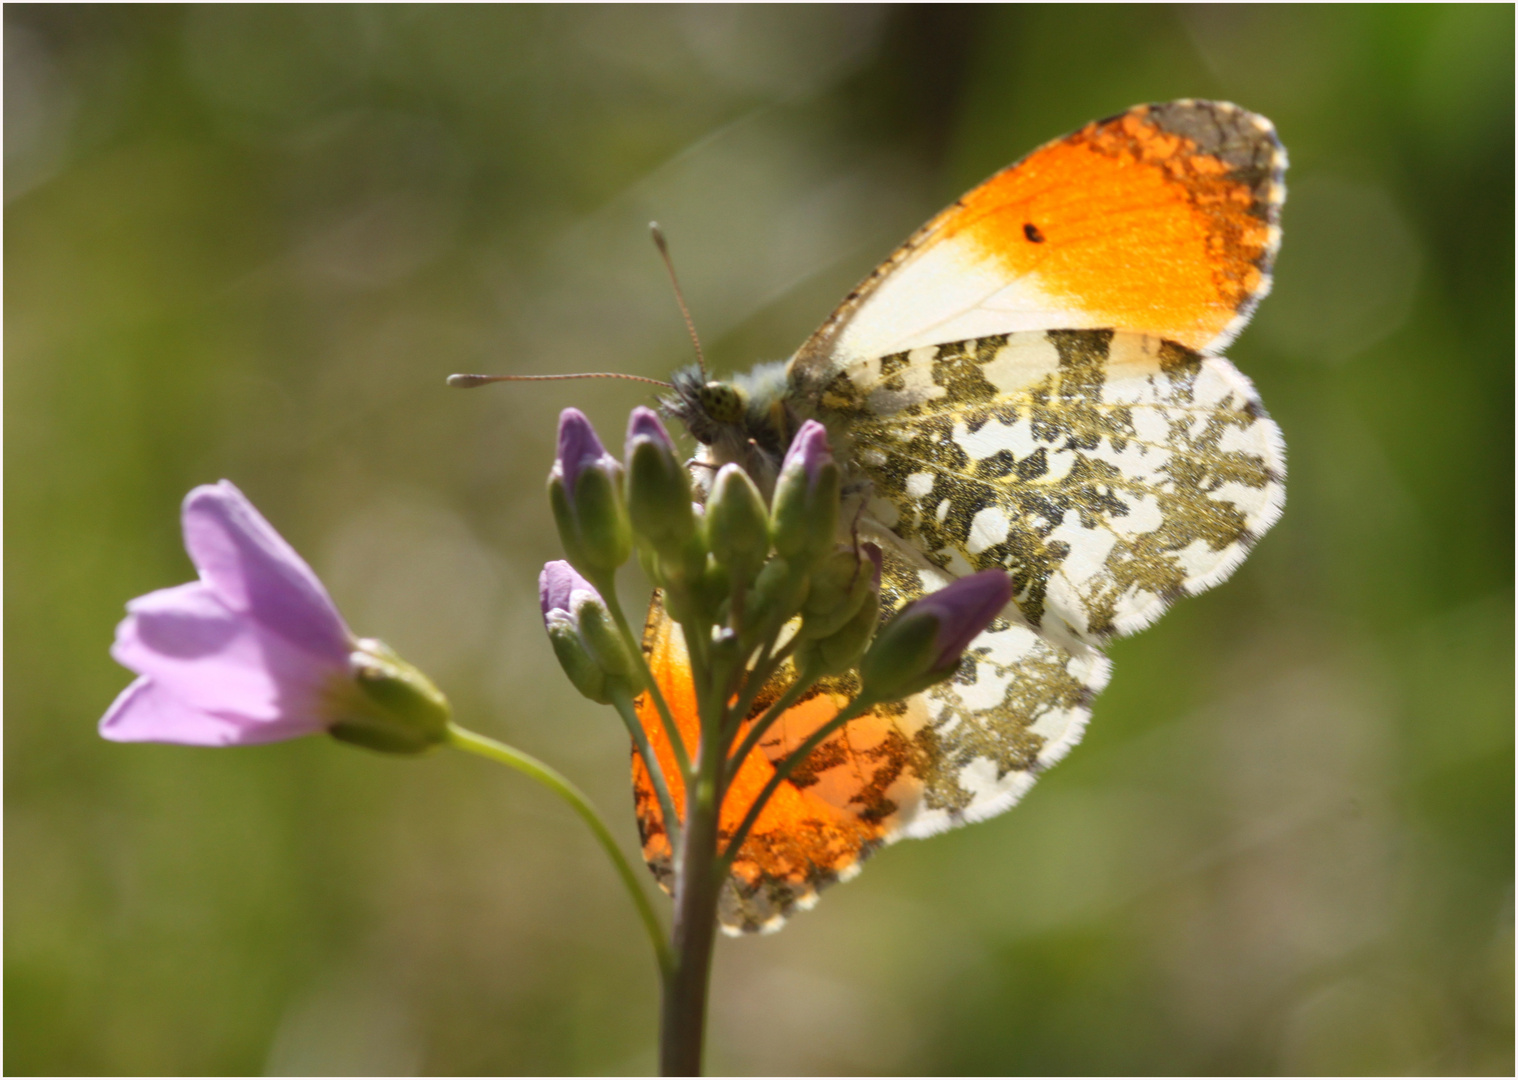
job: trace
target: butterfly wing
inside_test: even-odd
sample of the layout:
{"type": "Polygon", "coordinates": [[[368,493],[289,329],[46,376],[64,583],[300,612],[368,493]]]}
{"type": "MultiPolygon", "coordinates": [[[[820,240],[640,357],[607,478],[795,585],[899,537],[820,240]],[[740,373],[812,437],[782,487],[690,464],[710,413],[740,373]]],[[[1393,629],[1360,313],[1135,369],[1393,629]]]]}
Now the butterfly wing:
{"type": "MultiPolygon", "coordinates": [[[[837,805],[807,783],[805,767],[780,784],[753,827],[719,899],[719,924],[729,933],[776,929],[795,906],[809,906],[823,884],[853,875],[860,859],[883,840],[882,824],[846,805],[837,805]]],[[[644,639],[644,654],[686,746],[693,752],[699,741],[699,718],[689,659],[681,628],[669,617],[657,592],[650,608],[644,639]]],[[[649,773],[636,750],[632,760],[635,807],[646,861],[663,888],[672,892],[672,849],[649,773]]],[[[773,775],[774,768],[766,754],[756,746],[734,776],[719,815],[719,839],[724,845],[745,817],[752,802],[773,775]]],[[[646,693],[637,698],[636,711],[669,786],[676,813],[684,813],[684,785],[655,707],[646,693]]],[[[850,696],[847,685],[822,684],[785,714],[792,727],[812,731],[836,714],[850,696]]],[[[789,668],[775,677],[757,702],[748,720],[758,717],[796,677],[789,668]]],[[[869,715],[847,726],[865,729],[876,721],[869,715]]]]}
{"type": "MultiPolygon", "coordinates": [[[[850,722],[822,744],[779,786],[745,842],[720,899],[719,920],[728,933],[776,929],[793,910],[810,907],[824,886],[853,876],[870,852],[897,839],[929,835],[963,822],[984,819],[1013,805],[1039,773],[1078,741],[1089,714],[1089,702],[1106,682],[1109,664],[1099,652],[1081,645],[1058,647],[1010,611],[975,642],[954,679],[850,722]]],[[[780,762],[849,701],[857,687],[846,678],[823,683],[780,717],[739,769],[722,807],[718,833],[726,841],[780,762]]],[[[652,670],[689,746],[697,739],[695,702],[683,639],[656,596],[644,640],[652,670]]],[[[882,599],[884,619],[909,600],[945,585],[950,577],[888,531],[871,535],[883,548],[882,599]]],[[[655,795],[642,761],[633,755],[635,801],[646,861],[668,888],[671,852],[655,795]]],[[[638,700],[639,715],[672,788],[679,788],[674,761],[647,696],[638,700]]],[[[773,679],[749,716],[754,721],[796,677],[788,668],[773,679]]]]}
{"type": "Polygon", "coordinates": [[[1029,330],[1115,328],[1152,334],[1204,353],[1218,352],[1237,334],[1270,286],[1270,270],[1279,241],[1286,157],[1269,120],[1227,103],[1187,100],[1134,108],[1048,144],[985,182],[931,220],[862,283],[796,354],[792,362],[793,381],[803,393],[819,387],[842,365],[924,346],[1029,330]]]}
{"type": "Polygon", "coordinates": [[[1151,336],[1107,331],[1050,331],[1013,334],[936,346],[847,365],[817,397],[818,414],[849,443],[846,455],[868,483],[870,516],[953,576],[997,566],[1014,574],[1016,604],[1028,623],[1055,641],[1094,644],[1143,628],[1179,596],[1201,592],[1226,578],[1280,513],[1284,502],[1284,444],[1249,382],[1226,359],[1199,354],[1151,336]]]}

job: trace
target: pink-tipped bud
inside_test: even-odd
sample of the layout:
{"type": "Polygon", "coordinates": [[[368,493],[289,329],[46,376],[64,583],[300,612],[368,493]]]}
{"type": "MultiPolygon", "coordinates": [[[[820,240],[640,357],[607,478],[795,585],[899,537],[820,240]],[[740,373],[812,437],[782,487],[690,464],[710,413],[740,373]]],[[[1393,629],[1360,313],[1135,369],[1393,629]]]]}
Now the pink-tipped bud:
{"type": "Polygon", "coordinates": [[[932,665],[933,670],[952,669],[972,642],[1004,608],[1013,596],[1012,577],[998,569],[990,569],[958,579],[942,589],[921,598],[901,613],[911,612],[917,617],[931,615],[939,619],[932,665]]]}
{"type": "Polygon", "coordinates": [[[558,456],[549,477],[549,495],[560,536],[570,562],[588,574],[606,574],[623,564],[631,554],[631,535],[622,489],[622,467],[603,446],[590,422],[578,409],[568,408],[561,413],[558,436],[558,456]]]}
{"type": "Polygon", "coordinates": [[[798,431],[786,453],[782,463],[781,471],[794,467],[799,468],[807,478],[809,488],[815,488],[824,465],[834,462],[825,426],[814,420],[806,420],[798,431]]]}
{"type": "Polygon", "coordinates": [[[598,602],[602,600],[595,587],[565,561],[555,560],[546,564],[540,574],[539,585],[540,608],[546,624],[555,611],[569,617],[575,609],[577,600],[582,596],[592,597],[598,602]]]}
{"type": "Polygon", "coordinates": [[[997,568],[960,578],[942,589],[921,598],[906,606],[881,630],[860,665],[863,692],[878,701],[898,700],[952,676],[969,644],[986,629],[1013,597],[1012,578],[997,568]]]}
{"type": "Polygon", "coordinates": [[[554,561],[545,565],[539,580],[540,606],[549,638],[560,664],[573,685],[586,697],[603,704],[612,701],[611,689],[618,681],[630,687],[635,679],[632,659],[616,630],[601,594],[565,561],[554,561]]]}
{"type": "MultiPolygon", "coordinates": [[[[633,410],[629,420],[625,456],[627,467],[627,503],[633,532],[642,546],[651,549],[670,565],[677,565],[689,554],[687,549],[696,532],[696,523],[691,507],[692,494],[689,475],[676,452],[676,447],[658,416],[652,410],[640,406],[633,410]]],[[[668,585],[667,581],[654,574],[657,585],[668,585]]]]}
{"type": "Polygon", "coordinates": [[[808,420],[800,428],[786,453],[776,484],[772,513],[776,551],[804,566],[831,553],[834,545],[839,511],[841,476],[830,447],[826,430],[818,421],[808,420]]]}
{"type": "Polygon", "coordinates": [[[631,413],[627,430],[625,459],[630,459],[636,440],[644,438],[653,440],[672,455],[676,453],[675,444],[656,412],[644,406],[636,406],[631,413]]]}
{"type": "Polygon", "coordinates": [[[615,461],[605,449],[587,417],[576,408],[566,408],[561,413],[559,426],[557,463],[569,494],[574,497],[579,477],[584,470],[615,461]]]}

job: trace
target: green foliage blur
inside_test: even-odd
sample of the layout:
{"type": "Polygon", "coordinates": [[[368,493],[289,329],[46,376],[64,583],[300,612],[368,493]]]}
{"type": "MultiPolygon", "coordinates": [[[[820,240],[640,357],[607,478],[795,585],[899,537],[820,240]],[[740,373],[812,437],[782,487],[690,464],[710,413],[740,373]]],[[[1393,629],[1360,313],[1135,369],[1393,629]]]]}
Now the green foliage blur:
{"type": "Polygon", "coordinates": [[[669,373],[690,351],[645,223],[662,222],[717,369],[785,357],[872,265],[942,204],[1043,141],[1135,103],[1188,96],[1228,98],[1273,118],[1293,158],[1276,289],[1231,353],[1286,432],[1291,467],[1287,513],[1233,580],[1111,649],[1116,669],[1084,742],[1011,814],[886,852],[775,936],[719,944],[708,1067],[735,1073],[1512,1073],[1513,1061],[1513,712],[1514,12],[1509,6],[798,8],[8,6],[5,18],[5,1064],[9,1073],[621,1073],[653,1068],[656,984],[645,940],[601,853],[566,809],[517,776],[456,754],[393,761],[321,739],[233,751],[103,743],[94,724],[129,677],[106,653],[126,599],[191,577],[178,535],[178,502],[193,484],[231,478],[318,569],[358,633],[383,637],[443,685],[465,723],[543,756],[585,786],[633,850],[627,739],[611,713],[579,699],[558,673],[534,603],[537,569],[557,552],[543,489],[558,409],[578,404],[613,442],[646,388],[612,380],[449,391],[451,371],[669,373]]]}

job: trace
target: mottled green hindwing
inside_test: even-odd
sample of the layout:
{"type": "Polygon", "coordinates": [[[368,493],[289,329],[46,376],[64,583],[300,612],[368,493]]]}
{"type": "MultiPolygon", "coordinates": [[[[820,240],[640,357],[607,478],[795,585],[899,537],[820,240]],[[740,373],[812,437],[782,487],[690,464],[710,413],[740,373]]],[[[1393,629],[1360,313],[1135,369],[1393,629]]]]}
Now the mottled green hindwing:
{"type": "Polygon", "coordinates": [[[868,493],[867,515],[951,576],[998,565],[1015,575],[1017,605],[1029,625],[1055,644],[1095,644],[1145,627],[1180,595],[1198,593],[1224,580],[1281,512],[1284,499],[1284,443],[1247,379],[1224,358],[1202,355],[1153,336],[1100,330],[1015,333],[928,347],[851,364],[804,394],[837,437],[868,493]]]}

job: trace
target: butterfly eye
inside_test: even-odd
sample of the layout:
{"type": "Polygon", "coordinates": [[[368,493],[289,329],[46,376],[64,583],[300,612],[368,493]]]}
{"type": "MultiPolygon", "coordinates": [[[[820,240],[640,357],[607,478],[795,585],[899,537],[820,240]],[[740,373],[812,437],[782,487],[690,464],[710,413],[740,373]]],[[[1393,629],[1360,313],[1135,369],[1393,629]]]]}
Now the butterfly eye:
{"type": "Polygon", "coordinates": [[[1027,223],[1023,227],[1023,231],[1027,240],[1034,243],[1041,243],[1045,241],[1045,237],[1035,224],[1027,223]]]}
{"type": "Polygon", "coordinates": [[[732,383],[712,381],[705,384],[699,392],[699,402],[711,420],[719,423],[730,424],[739,422],[745,414],[747,403],[746,395],[742,389],[732,383]]]}

